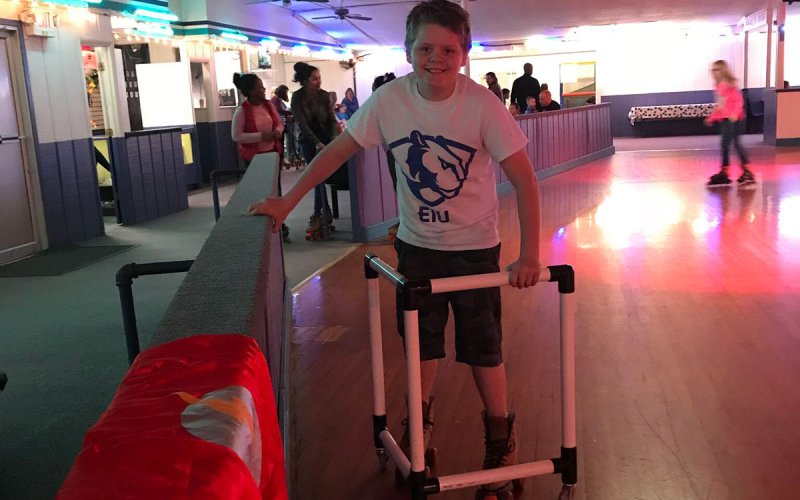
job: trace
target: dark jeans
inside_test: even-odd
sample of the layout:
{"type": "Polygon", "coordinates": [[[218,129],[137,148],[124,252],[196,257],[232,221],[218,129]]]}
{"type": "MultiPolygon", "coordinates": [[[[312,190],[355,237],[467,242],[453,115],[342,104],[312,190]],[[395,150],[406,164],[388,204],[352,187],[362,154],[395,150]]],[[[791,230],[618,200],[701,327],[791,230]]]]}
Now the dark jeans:
{"type": "Polygon", "coordinates": [[[729,166],[730,162],[729,153],[731,143],[732,141],[740,160],[742,168],[749,164],[749,160],[747,156],[746,152],[740,142],[739,135],[739,122],[735,122],[725,119],[721,124],[720,128],[721,132],[722,168],[729,166]]]}
{"type": "MultiPolygon", "coordinates": [[[[314,187],[314,208],[313,215],[321,215],[323,204],[323,198],[325,195],[325,185],[324,182],[314,187]]],[[[315,158],[317,152],[315,144],[301,143],[301,151],[307,165],[310,165],[311,161],[315,158]]]]}

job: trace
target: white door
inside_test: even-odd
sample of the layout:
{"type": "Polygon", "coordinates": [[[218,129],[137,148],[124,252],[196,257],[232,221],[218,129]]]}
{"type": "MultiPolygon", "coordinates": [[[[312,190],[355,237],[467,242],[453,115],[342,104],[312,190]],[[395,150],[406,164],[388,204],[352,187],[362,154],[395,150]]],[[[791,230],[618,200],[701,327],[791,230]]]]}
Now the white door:
{"type": "Polygon", "coordinates": [[[31,205],[25,166],[22,156],[22,144],[20,140],[19,122],[14,97],[13,79],[9,62],[8,44],[10,42],[0,31],[0,265],[16,260],[36,252],[38,248],[31,215],[31,205]]]}
{"type": "Polygon", "coordinates": [[[9,59],[8,44],[9,40],[0,31],[0,265],[35,253],[38,249],[32,220],[30,200],[20,138],[19,124],[13,86],[13,81],[9,59]]]}

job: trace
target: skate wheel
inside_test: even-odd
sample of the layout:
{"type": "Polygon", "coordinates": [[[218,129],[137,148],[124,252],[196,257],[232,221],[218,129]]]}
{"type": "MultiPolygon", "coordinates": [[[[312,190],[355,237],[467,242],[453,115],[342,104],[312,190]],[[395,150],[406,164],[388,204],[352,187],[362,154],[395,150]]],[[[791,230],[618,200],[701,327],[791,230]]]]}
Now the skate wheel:
{"type": "Polygon", "coordinates": [[[576,489],[574,485],[563,485],[560,494],[559,492],[558,500],[570,500],[574,499],[575,495],[575,489],[576,489]]]}

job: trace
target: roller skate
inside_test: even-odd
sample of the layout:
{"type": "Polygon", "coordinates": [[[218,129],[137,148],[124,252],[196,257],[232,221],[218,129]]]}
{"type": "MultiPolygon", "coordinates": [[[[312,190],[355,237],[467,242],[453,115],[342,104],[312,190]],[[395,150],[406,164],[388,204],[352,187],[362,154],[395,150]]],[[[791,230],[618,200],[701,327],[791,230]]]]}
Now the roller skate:
{"type": "Polygon", "coordinates": [[[306,231],[306,240],[311,241],[325,240],[329,238],[328,226],[324,221],[321,215],[315,213],[309,220],[309,225],[306,231]]]}
{"type": "MultiPolygon", "coordinates": [[[[433,476],[436,465],[436,449],[428,446],[432,437],[433,419],[433,409],[432,411],[433,398],[428,402],[422,402],[423,436],[423,440],[425,451],[424,455],[426,475],[429,477],[433,476]]],[[[408,422],[408,417],[402,421],[404,431],[400,443],[400,447],[405,456],[410,458],[410,434],[408,422]]],[[[402,474],[399,468],[395,468],[395,478],[397,486],[403,486],[407,484],[406,478],[402,474]]]]}
{"type": "MultiPolygon", "coordinates": [[[[508,413],[506,417],[490,417],[485,410],[482,414],[484,425],[486,450],[483,469],[490,469],[508,466],[516,464],[518,455],[517,440],[515,425],[515,413],[508,413]]],[[[522,479],[516,479],[512,481],[504,481],[482,485],[476,492],[475,500],[514,500],[514,491],[520,492],[525,484],[522,479]]]]}
{"type": "Polygon", "coordinates": [[[282,224],[281,233],[284,243],[290,243],[291,241],[289,234],[290,232],[288,227],[286,224],[282,224]]]}
{"type": "Polygon", "coordinates": [[[737,184],[739,189],[754,189],[756,184],[755,178],[751,170],[747,167],[743,167],[743,172],[741,176],[737,180],[737,184]]]}
{"type": "Polygon", "coordinates": [[[715,188],[728,187],[732,182],[727,173],[726,169],[724,169],[710,177],[709,180],[705,185],[709,188],[715,188]]]}
{"type": "Polygon", "coordinates": [[[388,230],[388,237],[390,241],[390,242],[394,243],[397,237],[397,233],[399,228],[399,223],[392,225],[388,230]]]}

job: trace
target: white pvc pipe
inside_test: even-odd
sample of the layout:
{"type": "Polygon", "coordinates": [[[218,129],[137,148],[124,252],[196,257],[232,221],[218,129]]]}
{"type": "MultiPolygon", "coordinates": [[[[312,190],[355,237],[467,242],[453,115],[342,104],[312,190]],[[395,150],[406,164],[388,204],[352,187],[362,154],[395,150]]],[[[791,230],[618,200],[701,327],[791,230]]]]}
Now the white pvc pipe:
{"type": "Polygon", "coordinates": [[[528,477],[554,474],[554,466],[552,460],[543,460],[545,461],[534,462],[493,469],[484,470],[440,477],[438,479],[440,491],[445,491],[480,485],[517,479],[528,477]]]}
{"type": "Polygon", "coordinates": [[[404,331],[406,351],[408,391],[408,415],[410,438],[410,453],[411,471],[416,472],[423,472],[425,468],[424,457],[424,446],[422,413],[421,370],[419,335],[418,310],[405,310],[404,315],[404,331]]]}
{"type": "Polygon", "coordinates": [[[373,393],[374,415],[379,416],[386,415],[385,394],[384,370],[381,329],[380,298],[379,279],[367,279],[367,286],[371,354],[373,389],[373,393]]]}
{"type": "Polygon", "coordinates": [[[574,293],[560,294],[561,357],[562,405],[562,443],[565,448],[576,448],[576,411],[575,398],[576,392],[575,377],[575,298],[574,293]]]}
{"type": "Polygon", "coordinates": [[[391,434],[388,430],[384,430],[379,435],[387,453],[389,456],[400,470],[404,478],[408,477],[410,469],[410,462],[398,445],[391,434]]]}
{"type": "MultiPolygon", "coordinates": [[[[475,289],[495,287],[509,285],[511,273],[509,272],[494,273],[442,278],[430,280],[433,294],[475,289]]],[[[545,267],[540,270],[539,283],[550,281],[551,277],[549,268],[545,267]]]]}

